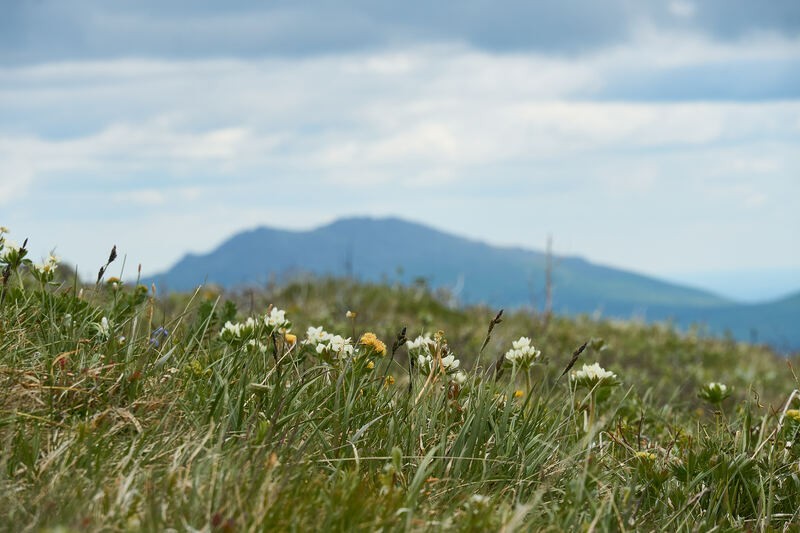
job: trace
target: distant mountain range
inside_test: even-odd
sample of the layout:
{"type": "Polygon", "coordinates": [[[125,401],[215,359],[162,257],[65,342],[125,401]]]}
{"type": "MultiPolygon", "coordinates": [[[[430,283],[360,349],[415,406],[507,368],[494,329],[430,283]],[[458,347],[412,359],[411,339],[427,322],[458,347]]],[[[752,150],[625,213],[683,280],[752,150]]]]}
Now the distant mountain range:
{"type": "MultiPolygon", "coordinates": [[[[290,231],[263,227],[237,234],[209,253],[201,255],[188,254],[168,271],[149,279],[163,290],[191,290],[201,283],[214,283],[228,288],[262,284],[271,279],[286,279],[302,274],[352,276],[365,281],[396,281],[407,283],[423,278],[434,288],[447,287],[462,303],[483,303],[496,307],[543,306],[546,259],[545,253],[519,248],[499,247],[441,232],[426,226],[398,219],[349,218],[309,231],[290,231]]],[[[599,313],[607,317],[670,320],[682,328],[694,323],[705,324],[712,333],[729,333],[739,340],[757,340],[786,351],[800,349],[800,293],[773,302],[761,304],[740,304],[708,292],[617,269],[594,264],[577,257],[555,256],[553,260],[553,311],[564,314],[599,313]]]]}

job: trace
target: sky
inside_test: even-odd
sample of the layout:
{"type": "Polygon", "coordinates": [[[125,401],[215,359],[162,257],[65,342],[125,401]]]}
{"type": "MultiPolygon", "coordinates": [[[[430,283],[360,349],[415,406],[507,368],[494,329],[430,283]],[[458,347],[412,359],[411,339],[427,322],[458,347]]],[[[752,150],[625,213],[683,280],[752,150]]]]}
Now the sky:
{"type": "Polygon", "coordinates": [[[104,262],[113,243],[125,255],[129,274],[141,263],[145,275],[165,270],[186,253],[209,251],[237,231],[263,225],[306,230],[347,215],[397,216],[495,244],[541,248],[552,234],[555,252],[708,288],[742,300],[765,300],[800,288],[800,2],[587,0],[543,1],[388,2],[357,0],[294,2],[210,1],[1,0],[4,14],[0,19],[0,222],[18,242],[29,236],[34,259],[52,249],[90,276],[104,262]]]}

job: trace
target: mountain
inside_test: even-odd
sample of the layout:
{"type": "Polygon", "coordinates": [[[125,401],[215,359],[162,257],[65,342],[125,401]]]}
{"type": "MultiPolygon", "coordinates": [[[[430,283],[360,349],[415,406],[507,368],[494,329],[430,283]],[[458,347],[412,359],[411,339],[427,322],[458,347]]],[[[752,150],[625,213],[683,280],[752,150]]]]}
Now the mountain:
{"type": "MultiPolygon", "coordinates": [[[[510,247],[498,247],[445,233],[423,225],[398,219],[349,218],[309,231],[289,231],[263,227],[237,234],[209,253],[201,255],[189,254],[166,272],[146,281],[155,283],[163,290],[190,290],[202,283],[213,283],[228,287],[262,284],[275,277],[279,279],[306,273],[337,276],[351,275],[365,281],[391,280],[407,283],[423,278],[434,288],[449,288],[462,303],[484,303],[496,307],[511,307],[543,303],[546,256],[542,252],[510,247]]],[[[705,323],[712,332],[721,333],[728,330],[737,338],[747,340],[756,334],[760,340],[794,348],[800,347],[800,334],[793,325],[800,312],[800,295],[768,304],[741,305],[708,292],[593,263],[577,257],[553,257],[553,311],[565,314],[599,313],[609,317],[669,320],[682,327],[697,322],[705,323]]]]}

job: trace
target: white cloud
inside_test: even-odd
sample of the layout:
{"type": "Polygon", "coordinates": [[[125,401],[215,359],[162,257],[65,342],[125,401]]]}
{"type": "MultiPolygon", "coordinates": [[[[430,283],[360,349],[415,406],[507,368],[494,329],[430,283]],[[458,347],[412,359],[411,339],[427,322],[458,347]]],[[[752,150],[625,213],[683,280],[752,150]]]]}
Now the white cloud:
{"type": "Polygon", "coordinates": [[[692,18],[696,11],[696,6],[691,2],[684,0],[674,0],[669,3],[668,7],[670,12],[677,17],[682,18],[692,18]]]}
{"type": "Polygon", "coordinates": [[[114,193],[112,197],[115,202],[119,204],[136,205],[148,207],[159,206],[166,202],[165,194],[161,191],[153,189],[143,189],[137,190],[114,193]]]}
{"type": "MultiPolygon", "coordinates": [[[[782,207],[791,194],[753,187],[732,190],[724,180],[759,177],[763,182],[797,188],[791,173],[800,163],[796,148],[800,134],[800,101],[710,102],[649,102],[593,101],[584,96],[615,78],[645,69],[753,58],[800,57],[800,41],[765,37],[758,41],[724,45],[643,30],[637,43],[578,58],[549,58],[533,54],[494,55],[454,45],[290,60],[117,61],[79,62],[0,69],[0,98],[9,109],[22,110],[25,120],[17,123],[0,115],[0,204],[21,203],[30,210],[50,196],[55,216],[65,212],[56,199],[68,189],[73,199],[102,191],[119,206],[144,207],[116,224],[129,240],[142,239],[133,246],[153,262],[157,256],[146,240],[156,224],[141,225],[144,215],[181,207],[174,216],[208,224],[210,213],[229,218],[215,235],[258,223],[311,225],[365,206],[370,213],[404,214],[455,229],[484,231],[474,215],[478,209],[497,220],[510,213],[538,210],[526,224],[558,226],[575,251],[619,263],[663,265],[666,244],[641,255],[634,245],[601,247],[592,235],[619,233],[613,213],[637,208],[639,218],[663,216],[662,225],[695,223],[704,216],[726,217],[729,211],[782,207]],[[575,205],[588,205],[607,216],[588,231],[584,222],[572,232],[568,215],[575,205]],[[689,216],[676,221],[673,205],[682,201],[693,205],[689,216]],[[676,190],[710,201],[715,211],[675,194],[676,190]],[[446,192],[449,208],[436,208],[441,192],[446,192]],[[671,193],[672,207],[661,211],[671,193]],[[216,209],[226,203],[237,208],[216,209]]],[[[175,224],[165,216],[160,219],[173,242],[157,249],[163,265],[186,247],[208,246],[207,237],[181,240],[192,224],[175,224]]],[[[519,243],[531,245],[544,241],[510,222],[496,231],[519,243]]],[[[790,224],[797,218],[783,207],[781,223],[790,224]]]]}
{"type": "Polygon", "coordinates": [[[36,172],[33,164],[29,161],[23,158],[15,157],[14,154],[8,154],[2,158],[3,163],[0,169],[0,205],[7,205],[26,195],[30,187],[34,180],[36,172]]]}

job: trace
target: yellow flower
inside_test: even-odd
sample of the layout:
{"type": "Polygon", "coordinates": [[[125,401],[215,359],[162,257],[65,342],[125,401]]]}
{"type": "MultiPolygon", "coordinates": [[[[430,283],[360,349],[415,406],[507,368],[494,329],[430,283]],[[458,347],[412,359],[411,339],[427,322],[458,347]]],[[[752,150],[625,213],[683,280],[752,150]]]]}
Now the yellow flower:
{"type": "Polygon", "coordinates": [[[288,344],[293,345],[297,342],[297,336],[293,334],[289,333],[285,333],[284,336],[285,340],[288,344]]]}
{"type": "Polygon", "coordinates": [[[786,416],[787,417],[795,421],[800,422],[800,409],[788,409],[785,414],[786,416]]]}
{"type": "Polygon", "coordinates": [[[373,370],[371,369],[373,369],[375,365],[373,361],[369,361],[369,363],[367,365],[367,369],[373,370]]]}
{"type": "Polygon", "coordinates": [[[385,355],[387,350],[385,343],[379,340],[375,334],[371,332],[365,332],[362,336],[359,342],[362,345],[370,347],[376,352],[382,355],[385,355]]]}
{"type": "Polygon", "coordinates": [[[525,394],[523,390],[515,390],[514,394],[514,398],[520,398],[524,397],[525,394]]]}
{"type": "Polygon", "coordinates": [[[643,451],[640,451],[635,454],[638,459],[645,461],[655,461],[656,459],[656,455],[652,453],[643,451]]]}
{"type": "Polygon", "coordinates": [[[385,378],[385,386],[387,386],[387,387],[394,384],[395,382],[395,378],[392,376],[390,375],[385,378]]]}

